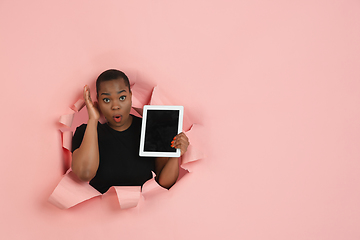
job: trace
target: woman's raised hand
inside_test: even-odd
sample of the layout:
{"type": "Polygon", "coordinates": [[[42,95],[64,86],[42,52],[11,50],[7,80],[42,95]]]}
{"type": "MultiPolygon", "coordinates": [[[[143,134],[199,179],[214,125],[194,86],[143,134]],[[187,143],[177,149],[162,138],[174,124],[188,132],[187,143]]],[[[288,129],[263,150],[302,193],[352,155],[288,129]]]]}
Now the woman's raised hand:
{"type": "Polygon", "coordinates": [[[189,145],[189,141],[188,138],[185,133],[182,132],[177,135],[176,135],[171,143],[171,147],[176,148],[181,150],[181,156],[186,152],[189,145]]]}
{"type": "Polygon", "coordinates": [[[89,119],[92,119],[98,121],[100,117],[100,113],[97,106],[97,102],[93,103],[91,99],[89,86],[85,85],[83,93],[84,100],[86,105],[89,117],[89,119]]]}

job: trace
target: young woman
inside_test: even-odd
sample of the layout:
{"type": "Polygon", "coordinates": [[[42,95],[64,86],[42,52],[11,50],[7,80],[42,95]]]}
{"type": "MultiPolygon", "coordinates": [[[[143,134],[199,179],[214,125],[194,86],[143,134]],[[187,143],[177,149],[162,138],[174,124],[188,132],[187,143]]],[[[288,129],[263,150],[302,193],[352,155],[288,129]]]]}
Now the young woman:
{"type": "MultiPolygon", "coordinates": [[[[88,113],[89,118],[87,124],[82,125],[76,129],[73,139],[72,150],[72,170],[81,180],[86,181],[101,193],[105,193],[111,186],[141,186],[148,180],[152,178],[152,171],[156,172],[156,180],[163,187],[169,189],[176,181],[179,173],[178,158],[166,158],[140,157],[139,153],[141,122],[142,119],[130,114],[132,103],[132,94],[128,78],[123,72],[112,69],[104,72],[99,76],[96,82],[97,102],[92,102],[88,85],[84,87],[84,98],[88,113]],[[101,113],[108,121],[104,124],[98,123],[101,113]]],[[[173,142],[169,143],[172,147],[181,149],[181,156],[185,153],[189,144],[188,137],[183,133],[174,136],[173,142]]]]}

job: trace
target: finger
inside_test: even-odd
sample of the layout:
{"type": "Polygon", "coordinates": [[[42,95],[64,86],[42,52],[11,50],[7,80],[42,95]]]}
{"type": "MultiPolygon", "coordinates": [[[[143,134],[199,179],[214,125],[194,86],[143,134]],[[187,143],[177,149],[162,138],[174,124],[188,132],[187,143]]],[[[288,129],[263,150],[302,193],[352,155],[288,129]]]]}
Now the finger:
{"type": "Polygon", "coordinates": [[[83,91],[83,97],[86,102],[87,99],[87,85],[85,85],[83,91]]]}
{"type": "Polygon", "coordinates": [[[188,141],[188,138],[184,132],[183,132],[179,133],[179,134],[175,136],[175,138],[186,139],[184,140],[188,141]]]}
{"type": "Polygon", "coordinates": [[[185,136],[187,135],[180,135],[174,139],[174,142],[175,144],[182,143],[185,145],[189,145],[189,141],[187,137],[185,136]]]}
{"type": "Polygon", "coordinates": [[[171,143],[171,147],[176,148],[180,148],[182,151],[187,150],[189,143],[190,145],[188,138],[185,133],[182,132],[180,133],[174,137],[171,143]]]}
{"type": "Polygon", "coordinates": [[[186,139],[183,137],[179,137],[175,139],[174,142],[176,144],[181,144],[179,143],[186,144],[188,142],[187,139],[186,139]]]}
{"type": "Polygon", "coordinates": [[[176,140],[171,141],[171,147],[176,148],[180,148],[180,145],[183,144],[183,141],[180,141],[176,139],[176,140]]]}
{"type": "Polygon", "coordinates": [[[180,149],[181,153],[180,156],[182,156],[185,152],[186,154],[187,148],[187,144],[186,146],[182,144],[177,144],[179,145],[174,146],[174,148],[179,149],[180,149]]]}
{"type": "Polygon", "coordinates": [[[90,96],[89,91],[89,87],[86,85],[85,84],[84,91],[84,99],[85,101],[89,101],[89,94],[90,96]]]}
{"type": "Polygon", "coordinates": [[[173,144],[171,145],[172,147],[177,149],[180,148],[181,150],[185,150],[186,152],[186,148],[187,150],[189,144],[187,143],[189,142],[183,141],[178,141],[176,142],[176,141],[171,143],[173,144]]]}
{"type": "Polygon", "coordinates": [[[85,103],[87,106],[88,107],[92,107],[93,105],[92,98],[91,100],[90,90],[88,86],[86,85],[85,84],[84,91],[84,97],[85,103]]]}
{"type": "Polygon", "coordinates": [[[91,98],[90,89],[91,88],[87,87],[87,95],[88,101],[92,104],[93,103],[91,98]]]}

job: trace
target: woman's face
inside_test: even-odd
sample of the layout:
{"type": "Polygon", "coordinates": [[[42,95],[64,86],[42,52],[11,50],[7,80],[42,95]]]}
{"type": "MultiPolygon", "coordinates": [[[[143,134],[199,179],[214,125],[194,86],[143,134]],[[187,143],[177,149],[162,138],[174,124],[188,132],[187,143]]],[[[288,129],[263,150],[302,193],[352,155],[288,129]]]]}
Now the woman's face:
{"type": "Polygon", "coordinates": [[[130,116],[130,112],[132,104],[132,95],[129,91],[129,87],[125,85],[124,79],[116,79],[113,80],[101,82],[98,91],[98,103],[99,109],[106,119],[110,127],[118,131],[123,131],[130,127],[132,120],[132,116],[130,116]]]}

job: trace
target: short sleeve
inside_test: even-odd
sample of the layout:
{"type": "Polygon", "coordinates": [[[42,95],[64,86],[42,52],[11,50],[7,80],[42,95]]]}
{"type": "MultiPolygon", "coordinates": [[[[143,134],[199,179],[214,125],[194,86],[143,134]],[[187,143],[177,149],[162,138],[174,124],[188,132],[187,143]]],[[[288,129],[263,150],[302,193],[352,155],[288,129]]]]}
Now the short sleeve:
{"type": "Polygon", "coordinates": [[[82,142],[83,138],[87,125],[88,124],[82,124],[81,126],[77,127],[72,140],[72,152],[78,148],[79,148],[82,142]]]}

